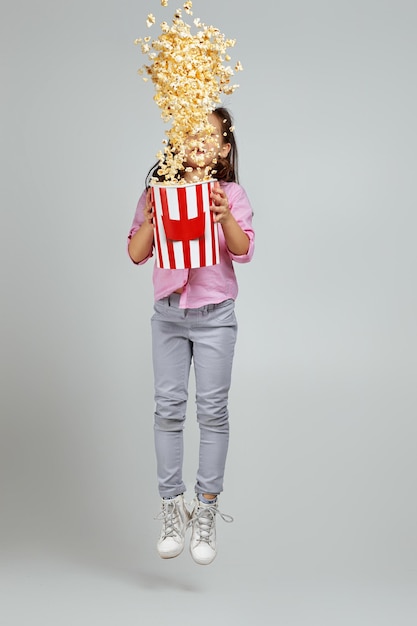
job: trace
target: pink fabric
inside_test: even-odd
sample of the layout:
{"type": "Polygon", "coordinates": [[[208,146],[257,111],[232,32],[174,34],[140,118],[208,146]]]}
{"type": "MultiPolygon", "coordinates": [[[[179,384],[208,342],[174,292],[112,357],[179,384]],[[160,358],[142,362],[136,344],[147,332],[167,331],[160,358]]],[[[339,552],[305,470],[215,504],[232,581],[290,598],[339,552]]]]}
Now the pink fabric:
{"type": "MultiPolygon", "coordinates": [[[[234,255],[227,248],[221,225],[219,230],[220,264],[207,267],[192,269],[177,269],[173,270],[158,268],[155,263],[153,271],[154,300],[158,300],[167,296],[179,289],[183,288],[180,300],[180,308],[197,308],[205,305],[218,303],[230,298],[236,299],[238,292],[238,286],[234,269],[233,262],[246,263],[251,260],[254,252],[254,231],[252,227],[252,208],[246,193],[242,187],[235,183],[220,183],[227,195],[231,212],[242,229],[249,236],[249,248],[246,255],[234,255]]],[[[144,220],[143,210],[145,205],[146,191],[144,191],[139,199],[128,240],[137,232],[144,220]]],[[[151,255],[144,259],[140,264],[146,263],[153,254],[153,248],[151,255]]]]}

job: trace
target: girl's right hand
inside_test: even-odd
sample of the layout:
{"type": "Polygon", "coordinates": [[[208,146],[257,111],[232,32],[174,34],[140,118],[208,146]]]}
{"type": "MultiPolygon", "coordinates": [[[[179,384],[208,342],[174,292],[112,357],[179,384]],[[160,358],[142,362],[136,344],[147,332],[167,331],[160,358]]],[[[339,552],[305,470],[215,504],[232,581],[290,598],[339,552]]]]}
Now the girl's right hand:
{"type": "Polygon", "coordinates": [[[152,202],[152,195],[150,187],[147,191],[146,200],[145,206],[143,211],[145,219],[148,223],[150,225],[154,226],[153,218],[154,212],[154,210],[152,202]]]}

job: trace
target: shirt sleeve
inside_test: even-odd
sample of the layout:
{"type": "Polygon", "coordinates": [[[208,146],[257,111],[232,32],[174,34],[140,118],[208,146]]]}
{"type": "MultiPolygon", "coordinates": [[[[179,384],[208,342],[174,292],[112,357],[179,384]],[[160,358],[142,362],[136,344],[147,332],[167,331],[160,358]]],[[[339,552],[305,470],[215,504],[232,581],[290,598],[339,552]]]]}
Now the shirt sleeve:
{"type": "Polygon", "coordinates": [[[228,197],[229,205],[232,214],[239,225],[249,238],[249,247],[247,253],[243,255],[237,255],[228,250],[228,254],[232,260],[241,263],[246,263],[252,260],[254,252],[255,235],[252,223],[253,210],[248,197],[243,187],[237,184],[233,184],[230,188],[226,188],[226,193],[228,197]]]}
{"type": "MultiPolygon", "coordinates": [[[[146,200],[146,188],[142,193],[138,201],[134,217],[131,228],[128,234],[127,243],[127,250],[132,237],[139,229],[145,220],[143,211],[144,211],[146,200]]],[[[138,263],[137,263],[131,259],[133,263],[137,265],[141,265],[147,262],[153,255],[153,246],[150,254],[138,263]]]]}

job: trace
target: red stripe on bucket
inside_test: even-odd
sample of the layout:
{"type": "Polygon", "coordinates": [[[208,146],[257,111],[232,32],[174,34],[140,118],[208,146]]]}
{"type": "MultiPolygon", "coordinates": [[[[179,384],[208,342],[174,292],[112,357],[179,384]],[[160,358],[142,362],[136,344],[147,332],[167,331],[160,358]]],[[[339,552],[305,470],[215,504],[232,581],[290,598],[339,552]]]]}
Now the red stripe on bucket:
{"type": "MultiPolygon", "coordinates": [[[[210,221],[211,233],[212,255],[212,259],[213,265],[217,263],[216,237],[215,229],[214,218],[212,211],[210,211],[210,221]]],[[[211,183],[207,185],[208,202],[208,206],[211,207],[211,200],[210,196],[212,188],[211,183]]]]}
{"type": "MultiPolygon", "coordinates": [[[[186,190],[184,187],[180,187],[177,189],[177,193],[179,209],[180,221],[187,222],[188,220],[187,197],[186,190]]],[[[188,269],[191,265],[190,245],[189,240],[183,240],[182,243],[184,259],[184,266],[188,269]]]]}
{"type": "MultiPolygon", "coordinates": [[[[169,215],[167,197],[166,189],[161,186],[160,191],[161,205],[163,214],[169,215]]],[[[176,265],[173,245],[171,241],[167,239],[167,245],[169,260],[169,264],[171,269],[176,269],[176,265]]]]}
{"type": "MultiPolygon", "coordinates": [[[[204,219],[204,213],[203,194],[201,185],[196,185],[196,190],[197,212],[198,216],[202,216],[202,219],[204,219]]],[[[199,240],[199,246],[200,266],[203,267],[206,265],[206,258],[205,241],[204,237],[199,240]]]]}
{"type": "MultiPolygon", "coordinates": [[[[154,231],[155,237],[156,248],[158,257],[158,261],[159,267],[163,267],[163,259],[162,255],[160,235],[159,228],[159,222],[157,219],[155,214],[153,221],[155,229],[154,231]]],[[[155,188],[151,187],[152,201],[155,212],[156,214],[155,204],[156,206],[155,197],[156,192],[155,188]]]]}

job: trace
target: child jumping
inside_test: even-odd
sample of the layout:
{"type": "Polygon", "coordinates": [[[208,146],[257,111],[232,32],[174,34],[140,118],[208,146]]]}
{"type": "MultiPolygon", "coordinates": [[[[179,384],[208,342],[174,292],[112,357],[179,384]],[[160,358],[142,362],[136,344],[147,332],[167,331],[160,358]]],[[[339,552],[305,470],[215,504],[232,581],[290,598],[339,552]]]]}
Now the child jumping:
{"type": "MultiPolygon", "coordinates": [[[[211,137],[186,147],[183,176],[186,182],[195,182],[203,177],[207,167],[212,167],[215,182],[211,195],[211,210],[219,227],[220,264],[192,269],[162,269],[154,265],[153,274],[154,298],[154,313],[151,320],[155,402],[154,435],[159,493],[162,499],[161,510],[162,530],[157,545],[158,554],[163,558],[176,557],[183,551],[187,527],[191,527],[190,551],[195,563],[210,564],[216,556],[216,514],[231,522],[231,517],[221,513],[218,507],[218,496],[222,491],[229,437],[228,399],[237,329],[234,307],[238,289],[233,262],[246,263],[252,259],[254,248],[254,232],[252,226],[252,209],[246,193],[238,182],[237,149],[231,116],[227,109],[219,106],[209,115],[208,120],[213,129],[211,137]],[[183,430],[185,421],[190,367],[193,361],[195,375],[197,418],[200,432],[199,461],[195,487],[195,497],[190,512],[183,499],[186,488],[182,478],[183,455],[183,430]]],[[[128,239],[128,252],[133,262],[140,265],[148,261],[154,253],[154,212],[149,185],[151,177],[157,176],[157,167],[151,169],[146,181],[146,187],[139,200],[128,239]]]]}

